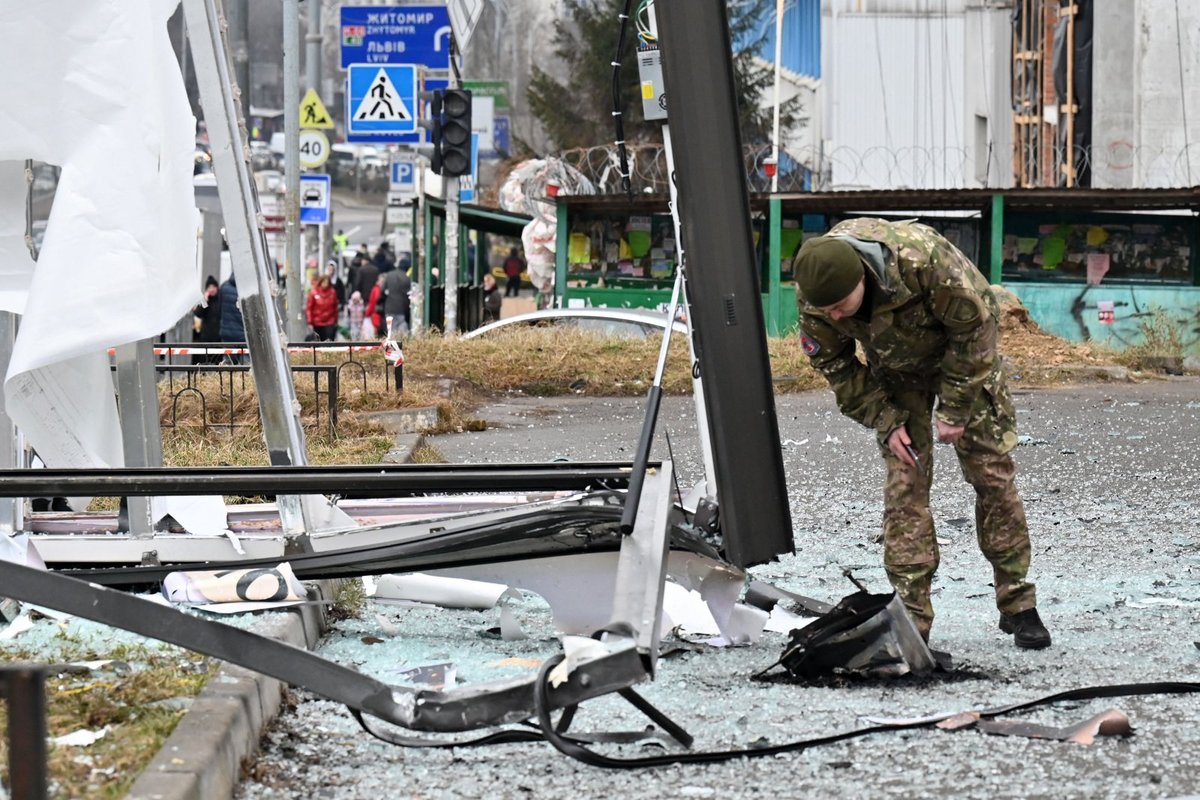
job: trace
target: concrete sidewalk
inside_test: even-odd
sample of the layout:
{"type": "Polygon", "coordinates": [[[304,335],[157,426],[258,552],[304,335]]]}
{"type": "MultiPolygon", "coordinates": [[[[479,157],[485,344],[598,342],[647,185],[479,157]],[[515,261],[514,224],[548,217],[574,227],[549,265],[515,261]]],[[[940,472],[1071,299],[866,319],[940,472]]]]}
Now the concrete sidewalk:
{"type": "MultiPolygon", "coordinates": [[[[240,781],[243,763],[257,752],[262,735],[280,711],[285,685],[280,680],[231,664],[224,664],[214,674],[126,796],[134,800],[228,800],[240,781]]],[[[327,609],[340,589],[340,581],[318,581],[309,583],[309,599],[323,602],[265,614],[251,629],[263,636],[313,650],[328,626],[327,609]]],[[[383,463],[408,463],[423,440],[422,433],[397,434],[392,447],[384,457],[383,463]]]]}

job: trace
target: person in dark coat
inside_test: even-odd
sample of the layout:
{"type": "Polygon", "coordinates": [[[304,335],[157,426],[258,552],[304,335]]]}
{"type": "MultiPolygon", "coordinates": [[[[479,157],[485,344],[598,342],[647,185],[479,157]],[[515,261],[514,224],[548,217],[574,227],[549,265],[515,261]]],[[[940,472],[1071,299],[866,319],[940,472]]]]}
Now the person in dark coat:
{"type": "MultiPolygon", "coordinates": [[[[193,308],[194,322],[193,343],[208,343],[220,341],[220,321],[221,311],[219,297],[219,284],[215,277],[208,275],[206,281],[202,302],[193,308]]],[[[217,354],[196,354],[192,358],[192,364],[211,363],[219,363],[220,358],[217,354]]]]}
{"type": "Polygon", "coordinates": [[[359,291],[361,295],[369,300],[371,293],[375,286],[381,273],[378,267],[372,261],[364,261],[359,268],[356,278],[356,282],[352,287],[353,290],[359,291]]]}
{"type": "Polygon", "coordinates": [[[379,246],[374,257],[373,263],[380,273],[386,273],[392,271],[395,267],[396,261],[389,244],[384,240],[379,246]]]}
{"type": "Polygon", "coordinates": [[[327,262],[326,269],[326,274],[329,278],[330,283],[337,296],[339,310],[345,306],[348,297],[345,284],[342,280],[338,273],[338,262],[332,259],[327,262]]]}
{"type": "Polygon", "coordinates": [[[407,334],[409,329],[411,306],[409,295],[412,286],[411,281],[406,272],[398,269],[393,269],[385,274],[384,289],[385,296],[384,309],[385,324],[388,317],[392,318],[392,331],[398,334],[407,334]]]}
{"type": "Polygon", "coordinates": [[[483,292],[483,311],[482,322],[485,324],[499,320],[503,298],[500,293],[498,285],[492,273],[485,273],[482,280],[483,292]]]}
{"type": "MultiPolygon", "coordinates": [[[[219,332],[221,342],[245,342],[246,336],[243,319],[238,303],[238,292],[235,275],[231,274],[229,278],[219,287],[218,302],[220,310],[219,332]]],[[[241,363],[241,356],[234,356],[229,359],[235,363],[241,363]]]]}

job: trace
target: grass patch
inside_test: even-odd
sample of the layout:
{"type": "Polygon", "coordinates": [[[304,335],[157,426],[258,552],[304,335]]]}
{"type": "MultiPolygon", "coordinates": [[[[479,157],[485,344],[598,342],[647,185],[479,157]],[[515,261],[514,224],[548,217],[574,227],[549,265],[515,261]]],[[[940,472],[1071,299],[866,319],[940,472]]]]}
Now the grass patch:
{"type": "Polygon", "coordinates": [[[449,462],[442,453],[434,447],[423,441],[412,451],[411,459],[412,463],[427,464],[444,464],[449,462]]]}
{"type": "Polygon", "coordinates": [[[1166,371],[1182,375],[1182,362],[1186,351],[1179,333],[1183,326],[1178,322],[1171,319],[1161,307],[1153,306],[1150,314],[1139,321],[1140,338],[1138,342],[1112,354],[1113,359],[1121,364],[1134,369],[1145,371],[1166,371]]]}
{"type": "Polygon", "coordinates": [[[354,618],[360,618],[366,606],[367,599],[365,589],[361,578],[349,578],[341,581],[333,604],[329,610],[329,617],[332,622],[354,618]]]}
{"type": "MultiPolygon", "coordinates": [[[[111,726],[105,737],[87,747],[50,746],[47,762],[51,798],[121,798],[172,731],[185,711],[186,702],[179,698],[190,698],[199,693],[215,666],[215,662],[170,645],[156,647],[120,645],[100,654],[64,637],[46,677],[47,727],[51,739],[82,729],[95,730],[111,726]],[[73,665],[79,662],[113,660],[109,665],[93,669],[73,665]]],[[[7,663],[45,662],[47,655],[9,646],[0,652],[7,663]]],[[[1,763],[6,784],[10,776],[7,751],[1,763]]],[[[0,706],[0,729],[7,725],[7,709],[0,706]]]]}

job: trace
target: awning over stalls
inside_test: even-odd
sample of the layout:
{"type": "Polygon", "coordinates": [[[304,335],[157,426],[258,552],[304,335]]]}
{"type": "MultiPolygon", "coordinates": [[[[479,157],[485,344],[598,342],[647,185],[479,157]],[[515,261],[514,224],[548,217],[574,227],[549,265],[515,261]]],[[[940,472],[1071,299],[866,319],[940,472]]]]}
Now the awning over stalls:
{"type": "MultiPolygon", "coordinates": [[[[532,219],[529,215],[473,204],[460,204],[459,209],[459,224],[470,229],[496,235],[520,238],[523,229],[532,219]]],[[[427,196],[425,200],[433,216],[445,219],[445,201],[427,196]]]]}
{"type": "MultiPolygon", "coordinates": [[[[879,190],[750,195],[751,210],[764,213],[772,196],[780,201],[784,215],[800,213],[877,213],[931,210],[973,210],[982,212],[990,210],[996,196],[1002,197],[1006,209],[1014,211],[1043,209],[1093,211],[1173,210],[1185,209],[1200,212],[1200,187],[1157,189],[1086,189],[1082,188],[879,190]]],[[[558,196],[557,201],[572,213],[640,214],[663,213],[668,208],[669,198],[666,194],[636,195],[632,202],[623,195],[558,196]]]]}

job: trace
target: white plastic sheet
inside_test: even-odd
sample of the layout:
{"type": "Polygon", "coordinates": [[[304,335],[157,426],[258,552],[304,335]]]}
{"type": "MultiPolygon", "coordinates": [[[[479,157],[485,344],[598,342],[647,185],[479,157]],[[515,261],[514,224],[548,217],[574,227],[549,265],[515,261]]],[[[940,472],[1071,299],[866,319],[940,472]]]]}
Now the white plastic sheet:
{"type": "Polygon", "coordinates": [[[6,410],[44,460],[52,466],[105,467],[124,463],[106,353],[107,348],[153,336],[177,322],[194,302],[200,281],[195,256],[197,218],[191,181],[194,123],[165,25],[178,0],[0,0],[0,73],[8,77],[0,87],[0,309],[23,314],[5,384],[6,410]],[[28,158],[59,165],[62,171],[36,266],[25,250],[23,161],[28,158]]]}

